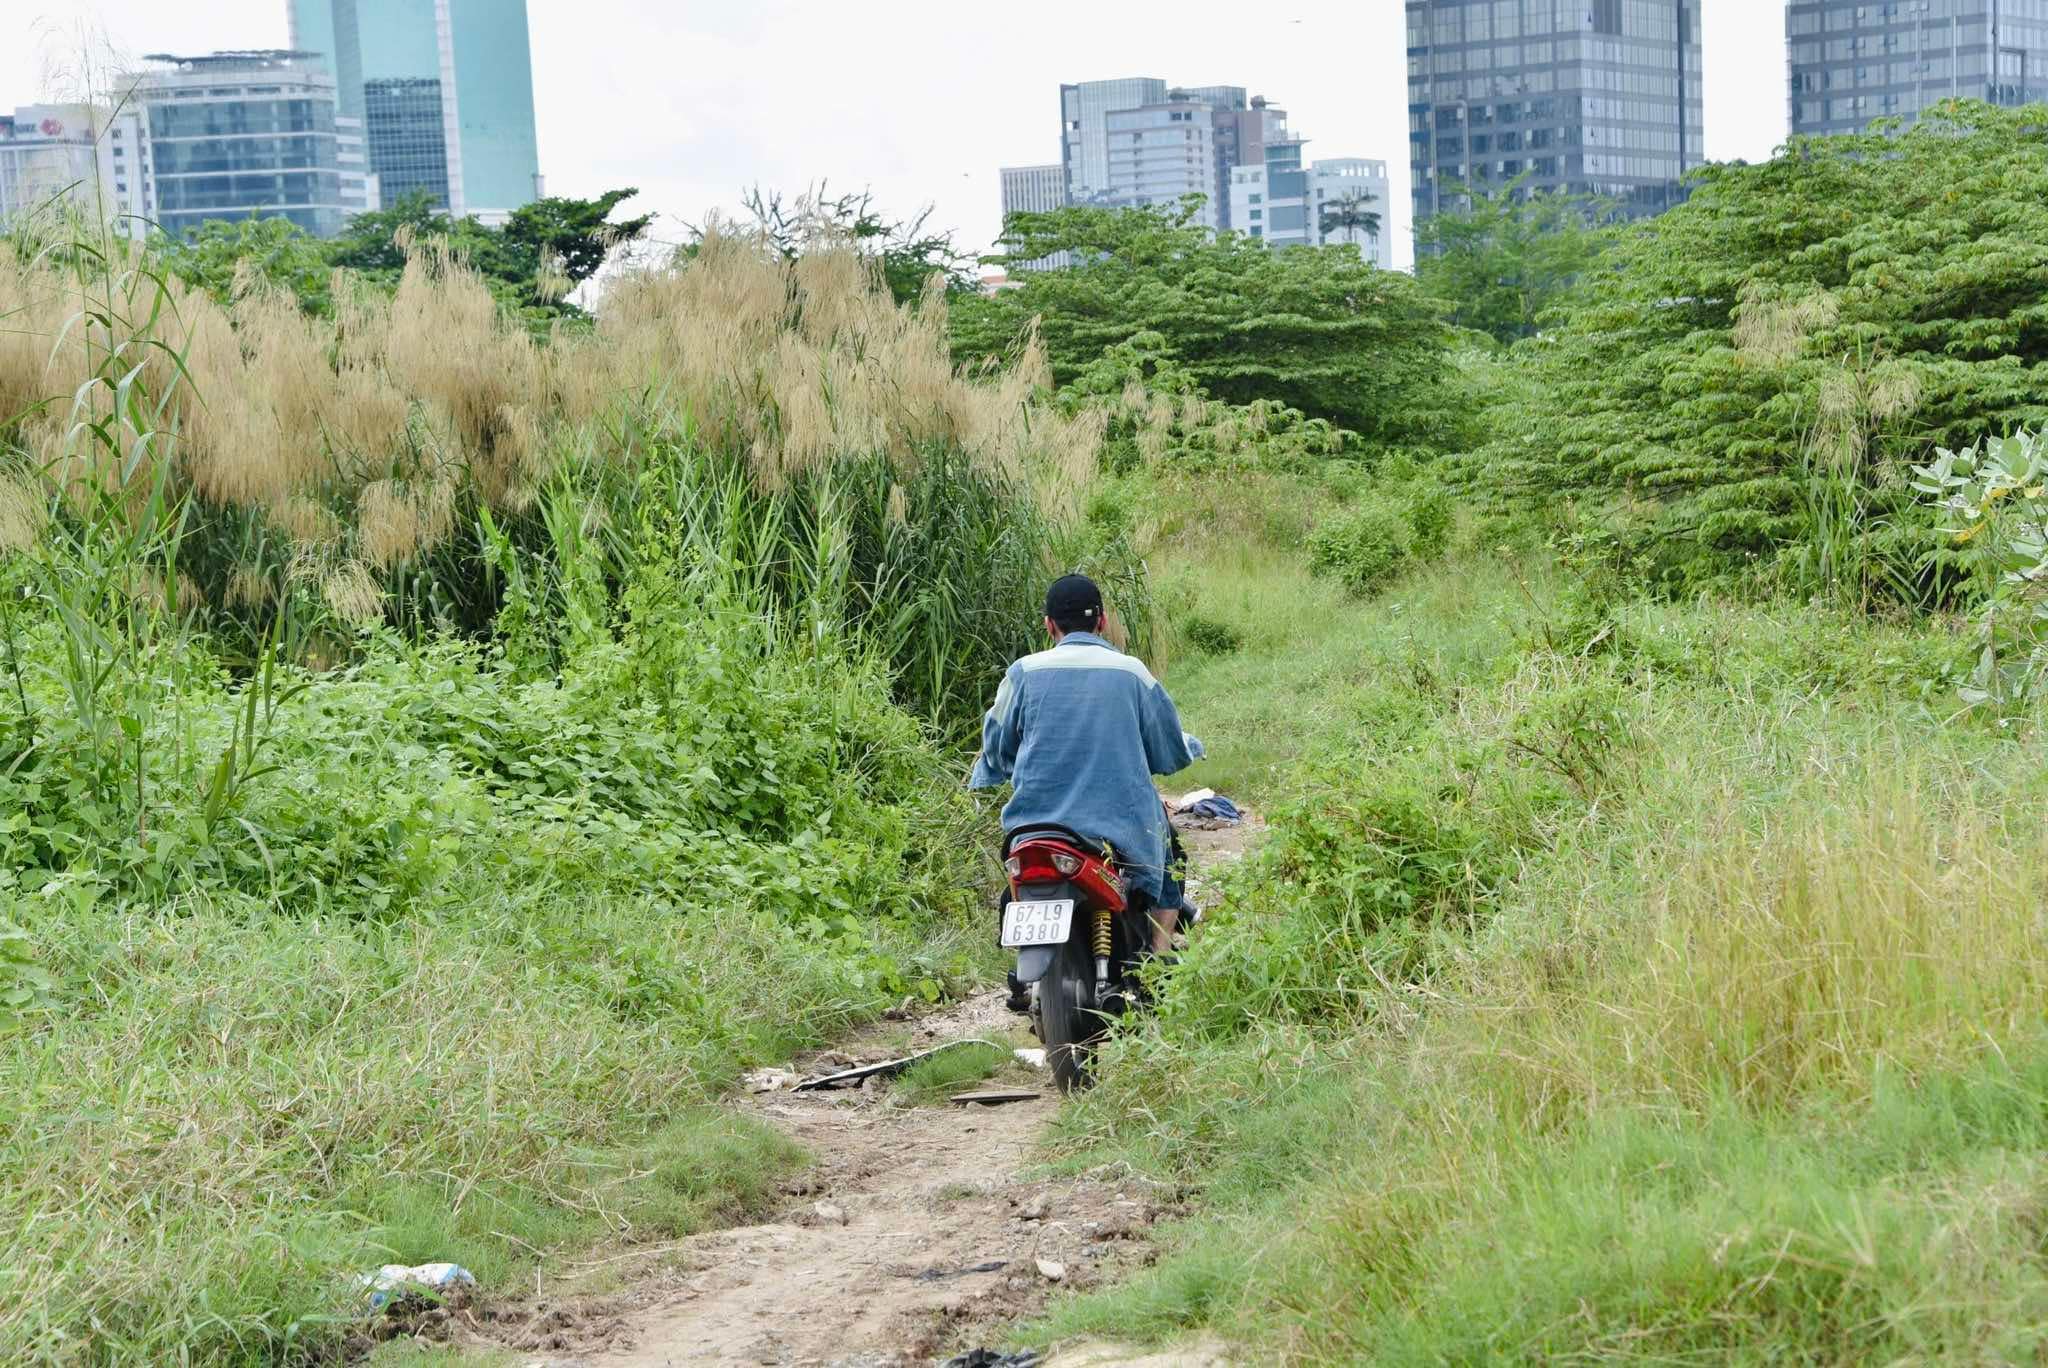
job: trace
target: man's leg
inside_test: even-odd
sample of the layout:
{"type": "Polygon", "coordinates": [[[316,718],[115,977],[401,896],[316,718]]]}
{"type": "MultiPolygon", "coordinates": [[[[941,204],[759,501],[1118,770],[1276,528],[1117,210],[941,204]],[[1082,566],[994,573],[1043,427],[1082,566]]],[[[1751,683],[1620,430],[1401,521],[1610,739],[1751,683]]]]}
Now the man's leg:
{"type": "Polygon", "coordinates": [[[1176,929],[1179,915],[1179,907],[1163,901],[1154,904],[1149,913],[1152,924],[1152,952],[1158,956],[1168,955],[1172,948],[1172,939],[1176,929]]]}

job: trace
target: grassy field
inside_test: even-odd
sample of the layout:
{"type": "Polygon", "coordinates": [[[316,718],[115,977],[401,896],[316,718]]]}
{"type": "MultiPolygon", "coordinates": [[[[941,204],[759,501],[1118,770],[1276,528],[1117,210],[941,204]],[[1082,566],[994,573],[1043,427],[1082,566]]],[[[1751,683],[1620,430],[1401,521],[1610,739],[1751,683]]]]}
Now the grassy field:
{"type": "Polygon", "coordinates": [[[1213,753],[1198,778],[1272,808],[1269,848],[1230,887],[1155,1020],[1120,1043],[1100,1089],[1065,1117],[1063,1143],[1076,1162],[1124,1161],[1197,1190],[1206,1213],[1180,1231],[1159,1269],[1129,1287],[1068,1303],[1034,1334],[1220,1331],[1253,1358],[1325,1362],[2031,1359],[2048,1339],[2048,1270],[2039,1239],[2048,1078],[2040,1009],[2048,968],[2038,718],[1960,719],[1936,675],[1957,644],[1937,627],[1892,628],[1805,607],[1637,602],[1473,543],[1361,600],[1336,595],[1284,547],[1167,538],[1156,557],[1186,612],[1234,627],[1240,648],[1178,662],[1171,686],[1213,753]]]}
{"type": "MultiPolygon", "coordinates": [[[[458,1261],[494,1288],[531,1283],[537,1265],[600,1240],[674,1236],[759,1209],[800,1154],[778,1134],[709,1105],[745,1066],[778,1061],[912,995],[934,995],[986,973],[987,947],[969,929],[983,901],[953,852],[977,840],[979,818],[947,781],[953,772],[865,666],[791,656],[770,631],[693,616],[667,621],[698,653],[673,716],[635,685],[630,651],[589,653],[563,680],[523,683],[455,648],[385,652],[305,685],[277,708],[233,831],[196,854],[206,885],[155,893],[112,860],[4,884],[4,917],[23,928],[48,987],[0,1036],[0,1349],[8,1361],[262,1361],[325,1350],[347,1326],[353,1276],[386,1262],[458,1261]],[[748,671],[744,696],[718,683],[713,660],[748,671]]],[[[235,694],[204,668],[180,678],[150,739],[236,715],[235,694]]],[[[8,851],[26,863],[32,841],[61,839],[46,800],[18,775],[8,851]]],[[[142,851],[193,838],[201,803],[167,785],[148,810],[164,833],[142,851]]]]}

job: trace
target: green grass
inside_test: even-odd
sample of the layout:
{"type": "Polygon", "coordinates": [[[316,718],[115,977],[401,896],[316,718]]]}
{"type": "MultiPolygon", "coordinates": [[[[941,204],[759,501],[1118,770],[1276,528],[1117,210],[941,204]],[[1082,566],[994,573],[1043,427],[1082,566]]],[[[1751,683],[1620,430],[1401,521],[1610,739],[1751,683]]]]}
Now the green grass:
{"type": "Polygon", "coordinates": [[[944,1103],[955,1092],[988,1079],[1014,1061],[1010,1047],[988,1042],[975,1042],[951,1048],[915,1064],[901,1075],[895,1085],[895,1096],[913,1104],[944,1103]]]}
{"type": "Polygon", "coordinates": [[[1154,553],[1193,589],[1179,606],[1246,632],[1244,650],[1185,662],[1170,685],[1213,756],[1193,781],[1238,788],[1275,814],[1268,850],[1234,879],[1154,1017],[1109,1046],[1101,1086],[1061,1117],[1066,1163],[1121,1163],[1197,1191],[1200,1215],[1167,1237],[1167,1257],[1130,1285],[1063,1302],[1019,1339],[1221,1332],[1251,1361],[1411,1363],[1582,1360],[1813,1362],[2034,1359],[2048,1339],[2044,1140],[2048,1140],[2048,924],[2040,718],[1958,719],[1938,675],[1959,644],[1937,627],[1891,627],[1798,606],[1632,602],[1584,581],[1490,556],[1458,556],[1363,601],[1320,595],[1282,550],[1180,544],[1154,553]]]}
{"type": "Polygon", "coordinates": [[[1310,575],[1298,554],[1252,541],[1208,551],[1197,563],[1168,558],[1162,572],[1167,595],[1191,596],[1203,615],[1243,634],[1243,647],[1226,655],[1178,654],[1164,679],[1189,729],[1204,740],[1210,756],[1169,783],[1179,791],[1205,786],[1258,802],[1278,793],[1292,767],[1312,748],[1371,720],[1361,715],[1388,680],[1459,676],[1525,623],[1516,574],[1542,576],[1537,569],[1470,562],[1427,566],[1396,582],[1368,606],[1331,581],[1310,575]]]}
{"type": "Polygon", "coordinates": [[[667,1238],[760,1211],[801,1154],[775,1131],[705,1104],[744,1066],[783,1059],[888,1004],[861,986],[857,965],[822,953],[768,918],[685,919],[655,902],[509,901],[387,927],[190,911],[153,914],[98,909],[78,918],[45,954],[64,982],[89,992],[85,1009],[0,1043],[0,1075],[9,1081],[0,1145],[0,1337],[16,1361],[63,1356],[75,1326],[92,1325],[96,1355],[137,1362],[202,1345],[208,1357],[262,1359],[267,1337],[314,1336],[345,1296],[345,1278],[383,1263],[454,1259],[492,1286],[532,1286],[533,1269],[600,1238],[667,1238]],[[569,932],[652,949],[674,975],[672,995],[622,1016],[556,961],[527,949],[534,934],[569,932]]]}
{"type": "Polygon", "coordinates": [[[21,633],[22,686],[42,744],[0,778],[12,814],[0,827],[0,919],[22,927],[41,993],[0,1029],[0,1360],[264,1362],[331,1349],[355,1306],[351,1279],[386,1262],[457,1261],[492,1288],[531,1288],[596,1240],[666,1238],[758,1210],[798,1153],[768,1128],[733,1121],[709,1106],[745,1067],[782,1061],[909,997],[936,998],[981,976],[991,954],[961,850],[977,844],[980,819],[952,781],[957,772],[858,654],[788,642],[770,619],[644,584],[616,639],[587,642],[562,671],[537,676],[459,645],[371,641],[353,668],[287,677],[245,785],[213,826],[178,756],[218,757],[242,701],[199,637],[136,652],[156,674],[111,673],[110,707],[147,688],[151,704],[113,764],[65,709],[52,666],[55,627],[32,618],[21,633]],[[91,783],[139,754],[150,768],[118,785],[91,783]],[[144,801],[142,829],[121,805],[144,801]]]}

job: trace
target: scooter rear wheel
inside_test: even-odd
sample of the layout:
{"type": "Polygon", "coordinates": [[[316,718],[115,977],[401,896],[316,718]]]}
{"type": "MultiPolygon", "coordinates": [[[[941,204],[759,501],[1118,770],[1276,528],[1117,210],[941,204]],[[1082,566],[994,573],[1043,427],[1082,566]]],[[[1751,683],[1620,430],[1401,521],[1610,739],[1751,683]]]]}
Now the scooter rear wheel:
{"type": "Polygon", "coordinates": [[[1095,992],[1093,957],[1084,938],[1077,934],[1059,948],[1038,987],[1040,1022],[1049,1066],[1061,1091],[1072,1093],[1088,1086],[1094,1045],[1106,1029],[1106,1019],[1092,1006],[1095,992]]]}

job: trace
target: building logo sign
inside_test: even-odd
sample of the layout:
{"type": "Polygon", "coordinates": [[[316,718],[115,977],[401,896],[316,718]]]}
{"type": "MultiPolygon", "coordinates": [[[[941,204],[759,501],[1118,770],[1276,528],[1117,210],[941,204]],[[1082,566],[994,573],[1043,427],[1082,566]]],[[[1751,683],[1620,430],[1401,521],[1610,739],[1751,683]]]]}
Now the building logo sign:
{"type": "Polygon", "coordinates": [[[60,120],[53,118],[45,118],[40,125],[40,131],[46,136],[54,138],[62,135],[64,131],[64,125],[60,120]]]}

